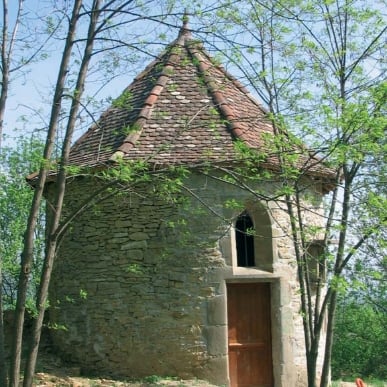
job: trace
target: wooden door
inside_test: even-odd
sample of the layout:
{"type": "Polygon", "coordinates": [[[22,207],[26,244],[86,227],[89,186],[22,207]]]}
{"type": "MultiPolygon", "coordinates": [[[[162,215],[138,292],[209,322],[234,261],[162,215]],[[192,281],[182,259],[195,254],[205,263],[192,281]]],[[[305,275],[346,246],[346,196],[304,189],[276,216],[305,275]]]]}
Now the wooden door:
{"type": "Polygon", "coordinates": [[[270,287],[269,283],[245,283],[243,284],[228,284],[227,288],[228,306],[228,342],[229,370],[231,387],[273,387],[273,379],[271,337],[270,300],[270,287]]]}

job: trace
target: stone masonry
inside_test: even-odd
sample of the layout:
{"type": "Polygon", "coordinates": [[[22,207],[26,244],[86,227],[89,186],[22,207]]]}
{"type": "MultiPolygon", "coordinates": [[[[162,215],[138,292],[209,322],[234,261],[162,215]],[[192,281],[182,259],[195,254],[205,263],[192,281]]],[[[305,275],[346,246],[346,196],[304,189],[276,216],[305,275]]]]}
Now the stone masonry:
{"type": "MultiPolygon", "coordinates": [[[[64,357],[79,364],[84,371],[134,377],[154,375],[204,378],[220,386],[229,384],[227,329],[227,307],[226,286],[228,282],[270,282],[271,289],[273,373],[276,387],[302,386],[306,384],[306,369],[302,323],[299,313],[299,298],[293,247],[287,235],[290,223],[279,203],[261,203],[247,192],[194,173],[186,183],[202,202],[190,196],[183,205],[174,205],[158,196],[151,182],[140,192],[118,194],[100,203],[76,219],[62,242],[55,264],[50,294],[50,321],[60,329],[52,330],[52,339],[64,357]],[[232,198],[245,206],[253,217],[257,231],[256,240],[258,247],[272,261],[259,268],[259,258],[255,268],[236,267],[233,223],[240,210],[228,208],[227,203],[232,198]]],[[[89,178],[76,178],[67,186],[66,211],[75,208],[99,183],[89,178]]],[[[306,213],[309,224],[322,225],[320,187],[315,185],[309,189],[306,213]]],[[[260,187],[270,193],[274,186],[260,187]]]]}

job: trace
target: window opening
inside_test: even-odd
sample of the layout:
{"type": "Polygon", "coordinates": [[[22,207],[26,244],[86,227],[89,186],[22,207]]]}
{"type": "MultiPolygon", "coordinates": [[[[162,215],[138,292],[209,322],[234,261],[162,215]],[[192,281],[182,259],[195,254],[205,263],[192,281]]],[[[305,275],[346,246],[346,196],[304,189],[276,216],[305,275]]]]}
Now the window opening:
{"type": "Polygon", "coordinates": [[[253,221],[249,215],[246,211],[239,215],[236,222],[235,231],[236,242],[237,258],[237,265],[241,267],[248,267],[255,266],[254,247],[254,234],[253,232],[254,228],[253,221]]]}

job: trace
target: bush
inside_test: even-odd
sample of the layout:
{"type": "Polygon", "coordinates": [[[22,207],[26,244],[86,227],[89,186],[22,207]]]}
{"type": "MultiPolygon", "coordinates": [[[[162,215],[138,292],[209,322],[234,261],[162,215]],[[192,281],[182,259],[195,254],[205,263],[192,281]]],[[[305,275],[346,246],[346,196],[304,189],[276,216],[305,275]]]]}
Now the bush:
{"type": "Polygon", "coordinates": [[[334,379],[346,377],[374,377],[383,379],[387,379],[387,337],[386,316],[383,311],[366,304],[357,303],[353,301],[348,302],[342,301],[338,305],[332,357],[332,375],[334,379]]]}

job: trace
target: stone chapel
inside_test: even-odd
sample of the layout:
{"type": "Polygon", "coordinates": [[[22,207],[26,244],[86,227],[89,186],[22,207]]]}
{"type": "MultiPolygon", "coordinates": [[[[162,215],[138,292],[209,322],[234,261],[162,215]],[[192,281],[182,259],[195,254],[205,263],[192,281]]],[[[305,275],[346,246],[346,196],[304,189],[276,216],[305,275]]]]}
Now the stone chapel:
{"type": "MultiPolygon", "coordinates": [[[[264,146],[264,136],[275,134],[267,113],[242,84],[211,58],[184,23],[177,39],[138,75],[117,100],[72,147],[70,161],[72,165],[100,171],[114,167],[119,161],[142,160],[154,171],[162,171],[171,166],[185,166],[191,171],[184,182],[185,205],[175,205],[156,193],[151,181],[107,198],[77,217],[61,243],[54,267],[50,290],[49,320],[65,328],[51,331],[52,339],[63,357],[76,362],[86,372],[110,373],[117,376],[140,377],[154,375],[204,379],[217,385],[244,386],[287,387],[306,385],[306,367],[303,330],[297,281],[297,269],[292,242],[288,236],[289,220],[280,202],[259,200],[249,191],[232,184],[222,177],[222,167],[232,168],[240,163],[235,147],[237,141],[257,150],[264,146]]],[[[328,168],[315,166],[305,173],[305,214],[310,225],[323,226],[322,196],[329,191],[333,177],[328,168]]],[[[65,201],[66,209],[76,208],[92,192],[98,189],[100,182],[90,176],[73,176],[67,184],[65,201]]],[[[278,187],[274,179],[260,184],[259,190],[269,197],[278,187]]],[[[278,165],[276,157],[267,157],[258,167],[276,172],[278,165]]],[[[46,184],[48,201],[53,183],[46,184]]]]}

